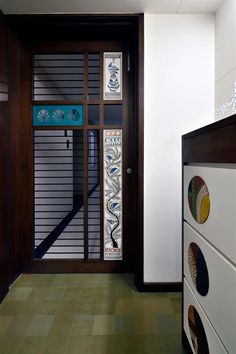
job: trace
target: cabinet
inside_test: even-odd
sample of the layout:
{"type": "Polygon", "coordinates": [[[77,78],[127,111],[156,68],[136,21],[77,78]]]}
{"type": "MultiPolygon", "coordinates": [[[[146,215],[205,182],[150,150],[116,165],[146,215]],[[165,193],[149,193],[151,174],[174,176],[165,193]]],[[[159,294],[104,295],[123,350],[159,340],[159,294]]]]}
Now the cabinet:
{"type": "Polygon", "coordinates": [[[236,124],[234,116],[183,136],[183,268],[183,343],[190,353],[198,354],[219,353],[235,353],[236,343],[235,329],[236,325],[236,154],[236,124]],[[222,151],[218,154],[220,143],[222,151]],[[235,135],[231,135],[234,130],[235,135]]]}

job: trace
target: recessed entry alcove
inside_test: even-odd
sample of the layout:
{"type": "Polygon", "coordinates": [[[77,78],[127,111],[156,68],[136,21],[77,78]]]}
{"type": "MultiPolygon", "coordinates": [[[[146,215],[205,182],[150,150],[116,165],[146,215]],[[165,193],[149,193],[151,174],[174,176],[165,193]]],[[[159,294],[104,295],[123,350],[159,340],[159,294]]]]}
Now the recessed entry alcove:
{"type": "Polygon", "coordinates": [[[13,280],[21,272],[87,272],[126,272],[135,273],[136,285],[143,283],[142,213],[143,175],[143,37],[143,15],[10,15],[0,19],[9,41],[4,82],[4,98],[9,100],[9,146],[13,146],[9,154],[9,185],[13,185],[9,198],[13,206],[14,223],[10,223],[9,232],[12,236],[10,244],[12,261],[7,279],[13,280]],[[134,203],[140,207],[133,208],[134,203]]]}

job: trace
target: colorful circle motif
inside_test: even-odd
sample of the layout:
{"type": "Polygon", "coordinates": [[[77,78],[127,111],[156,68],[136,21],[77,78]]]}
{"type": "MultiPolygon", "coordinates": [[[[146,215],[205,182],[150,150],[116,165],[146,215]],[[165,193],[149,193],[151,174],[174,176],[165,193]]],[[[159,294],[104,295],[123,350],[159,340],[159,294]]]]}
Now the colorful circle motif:
{"type": "Polygon", "coordinates": [[[192,242],[189,246],[188,251],[188,262],[190,274],[194,285],[199,294],[203,296],[206,296],[209,290],[209,278],[207,266],[204,256],[201,250],[197,244],[192,242]]]}
{"type": "Polygon", "coordinates": [[[191,338],[194,349],[196,354],[209,354],[209,348],[207,339],[203,324],[202,323],[201,319],[196,309],[193,305],[190,305],[188,309],[188,321],[191,338]]]}
{"type": "Polygon", "coordinates": [[[197,176],[194,176],[191,180],[189,184],[188,191],[188,199],[189,205],[192,215],[196,221],[200,224],[204,223],[207,219],[209,215],[210,211],[210,201],[209,192],[207,187],[204,181],[201,177],[197,176]]]}

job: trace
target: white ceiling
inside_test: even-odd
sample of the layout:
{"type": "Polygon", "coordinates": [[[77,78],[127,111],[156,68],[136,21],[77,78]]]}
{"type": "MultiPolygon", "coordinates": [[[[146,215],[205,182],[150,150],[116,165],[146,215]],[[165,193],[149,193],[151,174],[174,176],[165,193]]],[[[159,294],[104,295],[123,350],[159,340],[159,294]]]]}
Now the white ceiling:
{"type": "Polygon", "coordinates": [[[219,7],[221,2],[226,0],[149,0],[0,0],[0,8],[4,14],[37,14],[66,13],[70,14],[77,13],[162,13],[172,14],[177,13],[183,14],[188,13],[214,13],[219,7]]]}

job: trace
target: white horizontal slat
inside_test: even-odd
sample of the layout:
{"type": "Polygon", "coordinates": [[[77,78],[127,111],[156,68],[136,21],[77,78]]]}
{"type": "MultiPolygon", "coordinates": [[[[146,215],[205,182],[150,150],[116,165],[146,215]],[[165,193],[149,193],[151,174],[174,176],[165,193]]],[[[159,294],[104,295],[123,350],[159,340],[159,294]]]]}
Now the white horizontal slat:
{"type": "Polygon", "coordinates": [[[100,231],[100,225],[88,225],[88,229],[89,233],[101,232],[100,231]]]}
{"type": "Polygon", "coordinates": [[[35,157],[34,161],[36,165],[37,164],[41,164],[49,166],[52,164],[61,164],[61,167],[64,163],[69,164],[70,164],[70,167],[73,163],[73,157],[65,157],[62,156],[58,157],[46,157],[48,158],[42,157],[35,157]]]}
{"type": "Polygon", "coordinates": [[[71,59],[72,60],[80,60],[84,58],[84,54],[80,53],[82,54],[35,54],[34,56],[34,60],[43,60],[41,61],[48,60],[65,60],[63,59],[67,60],[71,59]]]}
{"type": "Polygon", "coordinates": [[[84,244],[84,240],[82,239],[76,239],[78,240],[72,239],[73,240],[67,239],[58,239],[54,242],[53,246],[58,246],[73,247],[73,248],[79,246],[83,246],[84,244]]]}
{"type": "Polygon", "coordinates": [[[78,230],[73,232],[71,231],[69,232],[63,231],[59,237],[60,240],[70,239],[71,238],[75,238],[79,240],[83,240],[84,238],[84,234],[82,230],[80,231],[78,230]]]}
{"type": "Polygon", "coordinates": [[[100,259],[100,254],[96,253],[89,253],[89,259],[100,259]]]}
{"type": "MultiPolygon", "coordinates": [[[[48,171],[50,167],[50,171],[61,171],[62,169],[66,171],[72,171],[73,167],[73,165],[71,164],[51,164],[49,168],[49,165],[37,164],[35,164],[35,172],[44,171],[48,171]]],[[[78,169],[82,168],[82,165],[76,164],[76,169],[78,169]]]]}
{"type": "Polygon", "coordinates": [[[71,206],[73,206],[73,199],[71,198],[39,198],[35,198],[35,205],[44,205],[49,204],[49,205],[53,204],[54,205],[67,204],[71,206]]]}
{"type": "Polygon", "coordinates": [[[49,211],[47,212],[55,212],[59,211],[64,212],[68,212],[72,210],[72,206],[70,205],[48,205],[46,206],[36,205],[35,208],[36,213],[38,211],[45,212],[49,211]]]}
{"type": "Polygon", "coordinates": [[[53,252],[58,253],[56,252],[64,253],[68,253],[72,252],[73,253],[78,252],[82,252],[84,251],[84,247],[80,246],[74,246],[76,245],[70,246],[62,246],[64,247],[54,246],[54,245],[50,247],[47,253],[55,253],[53,252]]]}
{"type": "Polygon", "coordinates": [[[77,254],[60,254],[46,253],[43,257],[43,259],[84,259],[84,255],[83,253],[77,254]]]}
{"type": "Polygon", "coordinates": [[[58,220],[63,219],[68,213],[68,211],[45,211],[47,212],[43,211],[36,211],[35,214],[35,218],[58,218],[58,220]]]}
{"type": "Polygon", "coordinates": [[[59,184],[61,185],[65,183],[73,184],[73,178],[71,177],[61,177],[53,178],[35,177],[35,184],[49,184],[47,185],[55,184],[59,184]]]}
{"type": "MultiPolygon", "coordinates": [[[[55,137],[64,137],[65,139],[65,130],[35,130],[34,133],[34,139],[37,139],[37,137],[41,137],[41,139],[44,139],[46,137],[50,137],[48,138],[49,140],[52,136],[55,137]]],[[[67,136],[67,138],[73,134],[72,130],[66,130],[67,136]]]]}
{"type": "MultiPolygon", "coordinates": [[[[49,171],[35,171],[35,177],[73,177],[73,172],[72,170],[66,171],[51,171],[47,170],[49,171]]],[[[64,166],[60,167],[63,168],[63,167],[64,166]]]]}

